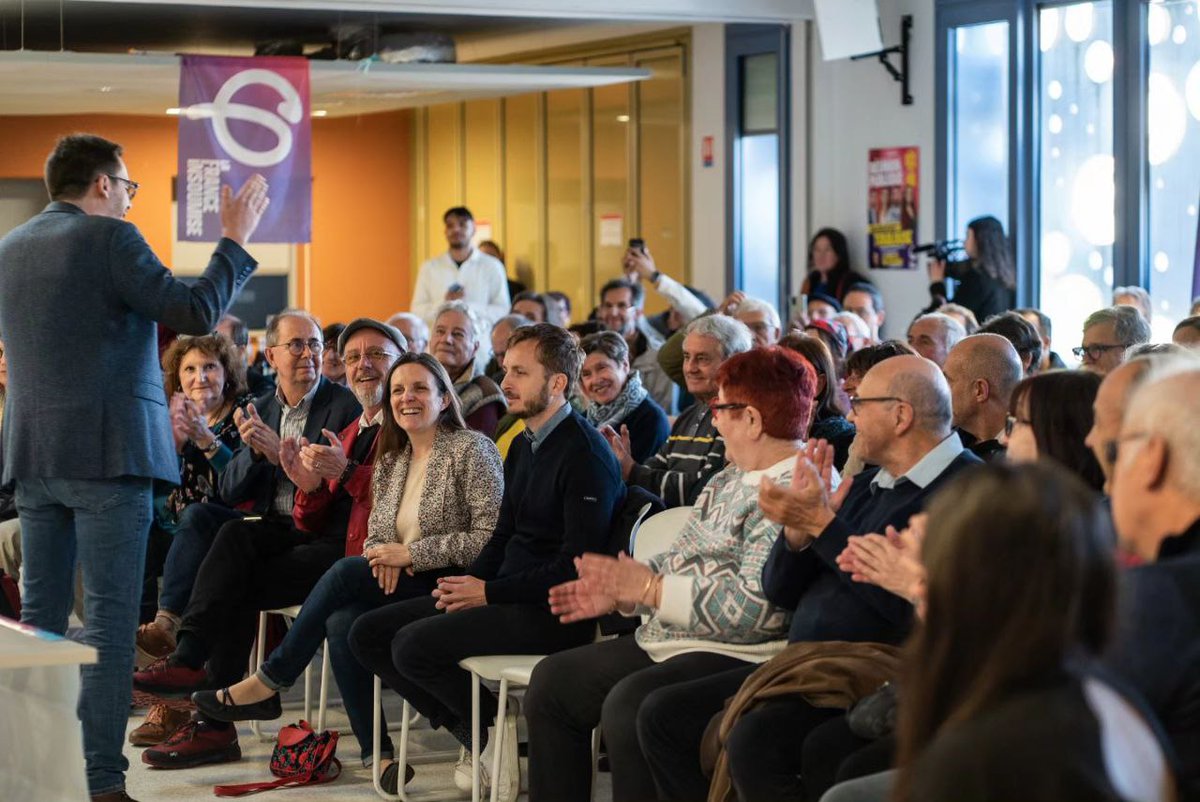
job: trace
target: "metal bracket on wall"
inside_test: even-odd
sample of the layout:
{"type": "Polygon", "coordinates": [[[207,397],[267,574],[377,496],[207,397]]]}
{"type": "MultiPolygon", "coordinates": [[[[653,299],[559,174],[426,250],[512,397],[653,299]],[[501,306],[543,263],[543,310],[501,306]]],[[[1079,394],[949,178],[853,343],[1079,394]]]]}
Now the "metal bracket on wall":
{"type": "Polygon", "coordinates": [[[912,33],[913,19],[912,15],[902,15],[901,20],[901,44],[878,51],[852,56],[851,61],[877,57],[879,61],[893,78],[901,83],[901,99],[902,105],[912,105],[913,97],[909,90],[909,51],[912,33]],[[894,53],[899,54],[900,62],[899,70],[891,63],[888,56],[894,53]]]}

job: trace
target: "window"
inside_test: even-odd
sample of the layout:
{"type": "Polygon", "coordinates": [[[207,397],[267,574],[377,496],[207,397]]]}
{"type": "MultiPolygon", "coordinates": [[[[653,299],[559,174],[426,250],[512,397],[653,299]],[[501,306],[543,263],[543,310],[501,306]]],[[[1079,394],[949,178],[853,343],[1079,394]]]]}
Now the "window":
{"type": "Polygon", "coordinates": [[[1148,234],[1149,286],[1154,312],[1151,322],[1154,342],[1169,342],[1176,323],[1188,315],[1193,289],[1193,269],[1196,251],[1200,197],[1200,22],[1196,4],[1190,0],[1170,0],[1149,5],[1147,12],[1147,45],[1149,49],[1149,76],[1147,92],[1148,160],[1148,234]]]}
{"type": "Polygon", "coordinates": [[[964,237],[968,221],[983,215],[996,216],[1008,231],[1009,191],[1009,24],[1006,20],[958,27],[953,30],[954,45],[950,58],[952,81],[949,121],[951,128],[949,147],[949,188],[947,231],[954,238],[964,237]]]}
{"type": "Polygon", "coordinates": [[[1056,352],[1066,354],[1081,341],[1083,322],[1090,313],[1111,303],[1115,230],[1113,131],[1113,89],[1112,4],[1109,0],[1041,8],[1039,14],[1040,82],[1039,86],[1040,176],[1040,307],[1053,321],[1056,352]]]}

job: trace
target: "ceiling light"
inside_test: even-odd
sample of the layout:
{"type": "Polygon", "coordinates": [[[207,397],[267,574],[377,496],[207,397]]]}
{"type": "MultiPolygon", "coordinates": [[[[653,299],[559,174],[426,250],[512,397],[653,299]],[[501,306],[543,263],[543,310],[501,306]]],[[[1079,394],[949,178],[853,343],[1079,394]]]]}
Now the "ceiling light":
{"type": "Polygon", "coordinates": [[[327,116],[327,110],[321,109],[319,110],[314,110],[310,113],[312,117],[323,117],[327,116]]]}
{"type": "Polygon", "coordinates": [[[177,116],[181,114],[183,110],[178,107],[172,107],[166,109],[165,113],[169,115],[173,115],[177,116]]]}
{"type": "Polygon", "coordinates": [[[630,121],[630,116],[626,114],[622,114],[617,116],[617,121],[622,123],[626,123],[630,121]]]}
{"type": "Polygon", "coordinates": [[[102,93],[111,93],[115,87],[110,86],[101,86],[98,90],[102,93]]]}

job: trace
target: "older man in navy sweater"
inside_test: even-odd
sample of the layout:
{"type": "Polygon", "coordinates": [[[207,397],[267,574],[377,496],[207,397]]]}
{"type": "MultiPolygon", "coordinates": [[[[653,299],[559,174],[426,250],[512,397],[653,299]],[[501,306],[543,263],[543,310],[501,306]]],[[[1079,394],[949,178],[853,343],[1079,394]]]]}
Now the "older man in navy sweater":
{"type": "MultiPolygon", "coordinates": [[[[879,364],[866,374],[851,405],[862,455],[874,467],[845,482],[832,495],[815,466],[800,457],[791,486],[783,487],[764,482],[759,503],[768,518],[784,526],[762,572],[763,590],[772,603],[794,610],[788,642],[836,640],[900,644],[910,629],[913,610],[911,602],[870,584],[854,582],[836,563],[850,535],[884,531],[889,524],[901,528],[951,476],[982,461],[964,447],[951,427],[951,398],[945,378],[935,364],[918,356],[899,356],[879,364]]],[[[756,666],[750,666],[670,688],[647,700],[638,714],[639,737],[663,799],[703,798],[707,783],[696,757],[704,727],[756,666]]],[[[841,711],[810,706],[803,698],[783,696],[762,704],[743,715],[724,743],[736,796],[744,802],[805,798],[800,771],[800,747],[808,730],[841,711]]]]}
{"type": "MultiPolygon", "coordinates": [[[[350,631],[350,644],[357,657],[435,725],[447,727],[465,747],[470,747],[471,675],[457,666],[466,657],[493,654],[542,654],[582,645],[594,636],[593,622],[563,625],[548,610],[549,588],[575,578],[573,559],[583,553],[606,551],[613,521],[626,493],[618,463],[601,435],[566,400],[579,371],[580,352],[567,331],[546,323],[515,330],[509,341],[504,361],[506,374],[502,384],[510,411],[525,419],[525,434],[514,440],[505,463],[505,491],[494,535],[464,576],[442,578],[433,598],[405,601],[363,615],[350,631]]],[[[501,798],[515,797],[514,776],[501,772],[501,798]]],[[[480,720],[489,721],[495,714],[495,698],[484,693],[480,720]]],[[[456,773],[456,781],[470,788],[470,770],[456,773]]],[[[484,772],[492,767],[482,760],[484,772]]]]}

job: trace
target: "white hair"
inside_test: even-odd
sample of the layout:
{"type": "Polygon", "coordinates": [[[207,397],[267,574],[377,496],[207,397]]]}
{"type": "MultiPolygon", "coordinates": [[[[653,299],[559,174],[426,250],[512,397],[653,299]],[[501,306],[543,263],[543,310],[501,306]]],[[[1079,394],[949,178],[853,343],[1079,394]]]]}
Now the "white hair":
{"type": "Polygon", "coordinates": [[[1192,353],[1155,355],[1151,366],[1133,394],[1126,410],[1122,428],[1160,436],[1169,444],[1174,470],[1170,472],[1171,479],[1180,491],[1193,498],[1200,498],[1200,427],[1195,424],[1200,418],[1200,357],[1192,353]]]}
{"type": "Polygon", "coordinates": [[[734,317],[740,320],[743,313],[763,312],[765,316],[767,323],[772,326],[778,331],[782,332],[781,321],[778,312],[773,305],[766,301],[755,297],[746,297],[736,308],[734,317]]]}

